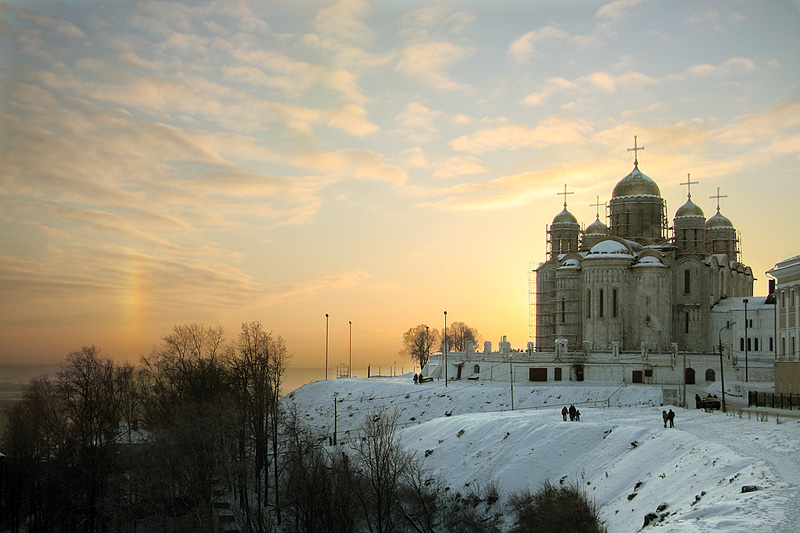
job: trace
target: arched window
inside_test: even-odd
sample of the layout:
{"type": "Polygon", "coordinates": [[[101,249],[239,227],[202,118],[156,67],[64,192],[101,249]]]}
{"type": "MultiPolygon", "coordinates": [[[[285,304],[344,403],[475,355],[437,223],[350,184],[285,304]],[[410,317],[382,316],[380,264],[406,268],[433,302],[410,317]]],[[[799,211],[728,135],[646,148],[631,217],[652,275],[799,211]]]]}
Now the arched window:
{"type": "Polygon", "coordinates": [[[744,339],[742,336],[740,339],[740,351],[744,351],[744,339]]]}
{"type": "Polygon", "coordinates": [[[473,372],[474,374],[478,374],[480,371],[480,367],[477,363],[475,366],[474,364],[473,372]]]}
{"type": "Polygon", "coordinates": [[[604,290],[600,288],[599,293],[599,309],[598,316],[601,318],[605,317],[604,316],[604,290]]]}
{"type": "Polygon", "coordinates": [[[748,351],[752,351],[752,338],[748,337],[747,340],[747,349],[748,351]]]}
{"type": "Polygon", "coordinates": [[[684,294],[688,294],[690,293],[691,283],[691,277],[690,272],[688,269],[684,271],[684,294]]]}
{"type": "Polygon", "coordinates": [[[566,311],[566,307],[565,298],[562,298],[561,303],[561,322],[562,324],[566,322],[565,317],[566,311]]]}
{"type": "Polygon", "coordinates": [[[708,381],[715,381],[715,371],[712,369],[707,369],[705,373],[705,380],[708,381]]]}
{"type": "Polygon", "coordinates": [[[586,316],[587,318],[591,318],[591,291],[590,289],[586,291],[586,316]]]}
{"type": "Polygon", "coordinates": [[[769,337],[769,351],[772,352],[774,351],[774,342],[773,337],[769,337]]]}
{"type": "Polygon", "coordinates": [[[612,315],[613,317],[617,317],[618,313],[618,302],[617,293],[618,295],[617,289],[613,289],[612,294],[612,315]]]}

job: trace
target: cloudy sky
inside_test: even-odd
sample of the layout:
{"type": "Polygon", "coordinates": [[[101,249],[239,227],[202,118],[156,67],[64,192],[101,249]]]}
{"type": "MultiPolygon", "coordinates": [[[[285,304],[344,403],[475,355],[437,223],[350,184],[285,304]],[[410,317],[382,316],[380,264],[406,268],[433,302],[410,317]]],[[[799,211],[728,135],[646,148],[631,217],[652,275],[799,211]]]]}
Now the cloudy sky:
{"type": "Polygon", "coordinates": [[[640,169],[659,184],[671,218],[687,196],[681,184],[691,172],[693,201],[713,216],[719,186],[722,211],[742,234],[744,262],[754,267],[757,294],[766,294],[766,270],[781,258],[800,251],[798,204],[800,165],[800,12],[796,1],[457,1],[445,3],[344,0],[297,1],[127,2],[14,0],[0,3],[0,361],[56,360],[85,344],[95,344],[115,359],[136,361],[177,323],[223,324],[232,338],[243,321],[257,320],[286,339],[295,366],[323,366],[326,313],[330,314],[330,364],[347,360],[351,320],[355,367],[398,361],[402,332],[422,322],[439,329],[444,319],[466,322],[494,343],[505,334],[516,348],[528,342],[528,268],[545,257],[545,227],[562,208],[564,184],[569,187],[569,210],[586,226],[595,219],[595,200],[608,201],[613,185],[633,168],[633,136],[638,135],[640,169]]]}

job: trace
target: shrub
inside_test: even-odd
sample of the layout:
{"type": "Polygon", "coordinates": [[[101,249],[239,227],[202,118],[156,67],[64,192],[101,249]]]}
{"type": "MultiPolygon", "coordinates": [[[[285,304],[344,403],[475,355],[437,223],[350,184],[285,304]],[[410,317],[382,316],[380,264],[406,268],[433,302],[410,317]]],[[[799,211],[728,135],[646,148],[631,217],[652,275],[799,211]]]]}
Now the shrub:
{"type": "Polygon", "coordinates": [[[509,499],[509,505],[514,516],[515,524],[512,533],[605,533],[606,529],[602,524],[595,504],[589,500],[581,488],[576,485],[554,486],[548,480],[535,494],[525,491],[513,494],[509,499]]]}

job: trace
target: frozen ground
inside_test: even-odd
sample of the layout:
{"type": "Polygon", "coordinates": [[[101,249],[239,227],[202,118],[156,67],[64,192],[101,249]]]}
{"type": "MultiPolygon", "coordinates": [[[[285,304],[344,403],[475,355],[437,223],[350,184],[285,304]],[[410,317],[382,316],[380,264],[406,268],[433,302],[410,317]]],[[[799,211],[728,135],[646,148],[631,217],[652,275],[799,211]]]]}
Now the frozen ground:
{"type": "MultiPolygon", "coordinates": [[[[799,532],[800,524],[800,419],[772,410],[767,415],[742,409],[741,396],[729,396],[729,414],[660,405],[660,388],[654,386],[588,383],[541,386],[515,383],[513,412],[508,384],[465,381],[414,385],[409,375],[398,378],[374,379],[357,378],[321,381],[306,385],[283,398],[286,406],[293,404],[309,425],[324,435],[333,435],[335,411],[337,438],[345,446],[359,435],[357,428],[374,409],[398,410],[403,446],[415,452],[426,468],[446,482],[451,490],[465,493],[489,482],[497,483],[503,496],[526,487],[534,491],[545,481],[580,484],[597,503],[610,533],[640,531],[647,513],[655,513],[658,522],[645,528],[666,532],[799,532]],[[560,408],[573,403],[582,412],[581,422],[562,422],[560,408]],[[662,408],[676,411],[676,428],[665,429],[661,420],[662,408]]],[[[757,386],[726,382],[726,389],[734,393],[757,386]]],[[[720,393],[718,383],[708,388],[711,393],[720,393]]],[[[704,389],[697,387],[688,391],[690,397],[704,389]]]]}

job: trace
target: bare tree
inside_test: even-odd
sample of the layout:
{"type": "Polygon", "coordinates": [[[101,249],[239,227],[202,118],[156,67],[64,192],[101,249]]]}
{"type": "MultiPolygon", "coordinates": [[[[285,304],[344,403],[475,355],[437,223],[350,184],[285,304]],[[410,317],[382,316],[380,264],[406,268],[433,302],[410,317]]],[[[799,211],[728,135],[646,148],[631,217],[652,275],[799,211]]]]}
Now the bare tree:
{"type": "Polygon", "coordinates": [[[428,362],[432,348],[439,342],[439,332],[435,329],[431,329],[423,323],[418,326],[411,328],[403,334],[403,348],[400,353],[409,355],[414,363],[419,364],[421,370],[428,362]]]}
{"type": "Polygon", "coordinates": [[[450,350],[458,352],[462,352],[466,351],[467,342],[470,341],[475,344],[480,340],[480,336],[475,328],[470,327],[462,322],[454,322],[447,327],[447,338],[450,350]]]}
{"type": "Polygon", "coordinates": [[[399,414],[396,410],[391,414],[381,411],[376,411],[366,419],[359,429],[361,438],[355,448],[356,467],[360,478],[355,485],[356,496],[361,506],[367,527],[371,533],[390,533],[395,530],[399,515],[398,501],[401,493],[403,478],[409,470],[414,459],[413,455],[403,450],[399,443],[396,433],[399,414]]]}

